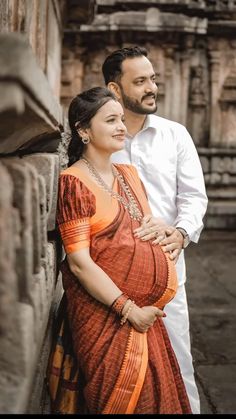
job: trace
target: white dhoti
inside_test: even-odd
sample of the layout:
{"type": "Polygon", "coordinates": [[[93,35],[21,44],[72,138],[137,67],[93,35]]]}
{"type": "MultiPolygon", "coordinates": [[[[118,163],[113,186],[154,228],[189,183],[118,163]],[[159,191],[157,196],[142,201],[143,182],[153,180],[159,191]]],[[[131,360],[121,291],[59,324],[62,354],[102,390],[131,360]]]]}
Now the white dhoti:
{"type": "Polygon", "coordinates": [[[163,319],[168,332],[171,343],[179,364],[185,385],[192,411],[195,415],[200,413],[200,401],[198,391],[195,380],[192,360],[189,327],[189,320],[185,284],[181,284],[178,288],[176,296],[170,303],[168,303],[164,310],[167,315],[167,317],[163,319]]]}

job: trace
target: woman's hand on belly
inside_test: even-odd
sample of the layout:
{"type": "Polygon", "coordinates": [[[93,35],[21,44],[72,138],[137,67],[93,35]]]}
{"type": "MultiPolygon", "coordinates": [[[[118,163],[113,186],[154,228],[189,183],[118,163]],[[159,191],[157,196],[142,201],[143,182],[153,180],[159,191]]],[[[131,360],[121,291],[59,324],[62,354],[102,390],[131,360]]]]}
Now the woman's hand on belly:
{"type": "Polygon", "coordinates": [[[166,316],[164,312],[156,307],[152,306],[145,306],[141,308],[136,305],[134,305],[134,306],[130,313],[128,317],[128,320],[131,324],[137,331],[142,333],[147,332],[150,327],[153,326],[154,322],[156,321],[158,317],[164,317],[166,316]]]}

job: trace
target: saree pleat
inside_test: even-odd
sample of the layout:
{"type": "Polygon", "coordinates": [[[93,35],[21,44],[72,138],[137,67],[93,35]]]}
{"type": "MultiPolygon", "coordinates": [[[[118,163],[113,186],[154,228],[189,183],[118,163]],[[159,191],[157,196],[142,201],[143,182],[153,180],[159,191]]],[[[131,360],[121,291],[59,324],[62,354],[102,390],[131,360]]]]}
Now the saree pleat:
{"type": "MultiPolygon", "coordinates": [[[[90,296],[80,284],[78,279],[70,272],[66,259],[62,265],[63,283],[67,301],[67,315],[73,341],[73,349],[78,369],[83,377],[83,396],[86,412],[95,414],[104,413],[191,413],[189,402],[177,362],[165,328],[161,318],[157,319],[153,326],[145,334],[138,333],[128,321],[121,327],[118,316],[108,308],[90,296]]],[[[111,224],[101,231],[93,235],[90,242],[90,251],[92,259],[108,274],[118,287],[140,306],[153,305],[163,308],[175,295],[177,284],[176,273],[172,263],[168,261],[166,256],[160,246],[154,246],[149,242],[143,242],[133,236],[132,231],[138,226],[138,222],[131,219],[127,211],[121,206],[119,212],[111,224]]],[[[74,413],[80,412],[78,407],[74,413]]],[[[137,192],[134,186],[133,193],[137,192]]],[[[142,189],[140,185],[140,194],[142,189]]]]}

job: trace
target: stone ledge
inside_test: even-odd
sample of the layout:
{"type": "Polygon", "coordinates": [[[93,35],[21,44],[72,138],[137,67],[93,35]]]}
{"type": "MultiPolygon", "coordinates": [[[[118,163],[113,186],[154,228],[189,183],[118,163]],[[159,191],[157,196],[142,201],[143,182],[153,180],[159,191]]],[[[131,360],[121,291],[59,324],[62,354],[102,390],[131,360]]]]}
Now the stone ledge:
{"type": "Polygon", "coordinates": [[[10,33],[6,34],[0,34],[0,94],[1,98],[0,113],[0,122],[1,126],[0,141],[0,153],[4,154],[13,153],[26,143],[30,141],[35,143],[44,136],[46,137],[53,134],[59,135],[59,125],[62,125],[63,121],[62,109],[52,91],[45,75],[38,65],[32,50],[25,36],[18,33],[10,33]]]}
{"type": "Polygon", "coordinates": [[[206,18],[190,17],[183,14],[169,13],[162,12],[157,8],[151,7],[144,11],[133,11],[117,12],[110,14],[100,14],[96,15],[94,20],[91,25],[81,25],[80,30],[82,32],[94,32],[115,31],[124,30],[137,31],[135,30],[153,32],[166,32],[170,31],[192,33],[207,34],[208,21],[206,18]]]}

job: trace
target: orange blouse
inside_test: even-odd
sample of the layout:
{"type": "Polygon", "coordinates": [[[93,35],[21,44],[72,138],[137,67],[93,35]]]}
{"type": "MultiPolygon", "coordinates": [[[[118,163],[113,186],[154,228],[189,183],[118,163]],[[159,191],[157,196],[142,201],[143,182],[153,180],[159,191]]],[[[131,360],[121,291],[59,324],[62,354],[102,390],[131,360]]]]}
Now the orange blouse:
{"type": "MultiPolygon", "coordinates": [[[[71,166],[62,172],[60,176],[59,183],[58,213],[59,215],[57,219],[65,250],[67,254],[78,251],[82,249],[90,246],[90,237],[96,233],[101,231],[111,223],[117,215],[119,208],[119,204],[117,199],[110,196],[108,192],[104,191],[98,184],[87,176],[79,167],[71,166]]],[[[140,180],[136,168],[131,165],[116,165],[117,169],[121,166],[127,177],[135,193],[139,197],[139,201],[143,209],[144,215],[151,212],[140,180]]],[[[118,182],[116,177],[113,186],[114,191],[118,192],[118,182]]]]}

